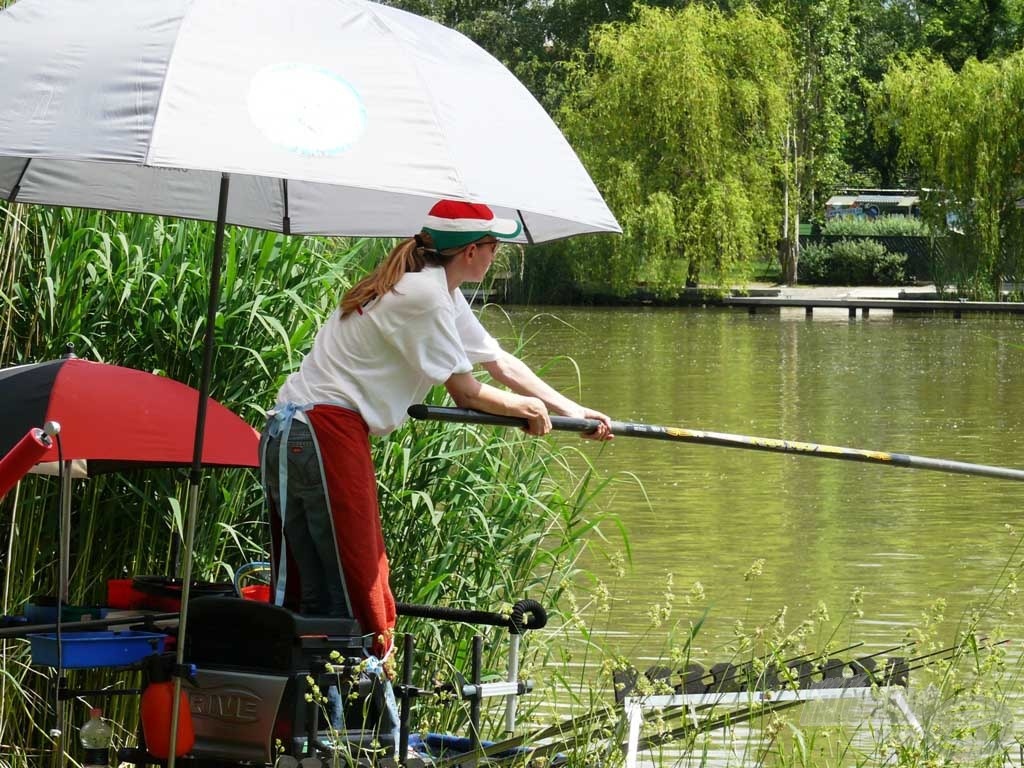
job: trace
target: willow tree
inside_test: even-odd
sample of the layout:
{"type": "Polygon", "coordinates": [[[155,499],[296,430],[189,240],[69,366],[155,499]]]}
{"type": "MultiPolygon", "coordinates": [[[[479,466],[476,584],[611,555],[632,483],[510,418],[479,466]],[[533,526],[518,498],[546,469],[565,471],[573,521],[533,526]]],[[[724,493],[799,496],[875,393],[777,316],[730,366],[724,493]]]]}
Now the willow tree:
{"type": "Polygon", "coordinates": [[[988,297],[997,296],[1004,277],[1020,279],[1024,272],[1021,237],[1024,232],[1024,211],[1020,206],[1024,193],[1024,51],[999,60],[981,62],[971,59],[956,73],[945,63],[916,56],[887,73],[873,102],[878,127],[899,137],[902,156],[919,167],[922,187],[938,189],[930,212],[939,226],[955,221],[954,229],[963,233],[962,239],[951,234],[950,241],[960,241],[967,255],[954,274],[961,292],[988,297]]]}
{"type": "Polygon", "coordinates": [[[854,86],[858,76],[858,57],[855,39],[856,17],[851,0],[759,0],[757,7],[782,23],[789,32],[797,70],[792,98],[794,117],[787,141],[787,152],[791,166],[792,185],[787,184],[787,203],[779,255],[785,283],[793,283],[797,280],[799,223],[802,213],[812,217],[820,216],[827,193],[851,181],[852,173],[846,158],[847,143],[856,132],[849,129],[857,120],[854,86]]]}
{"type": "Polygon", "coordinates": [[[577,60],[571,89],[560,114],[561,125],[624,227],[624,237],[586,240],[566,246],[578,282],[622,294],[631,292],[639,281],[664,294],[677,290],[684,284],[721,282],[738,276],[755,256],[774,252],[782,215],[783,146],[789,114],[788,96],[793,69],[784,31],[778,23],[749,8],[728,15],[710,8],[691,6],[681,11],[638,7],[633,21],[600,26],[591,33],[588,55],[577,60]]]}

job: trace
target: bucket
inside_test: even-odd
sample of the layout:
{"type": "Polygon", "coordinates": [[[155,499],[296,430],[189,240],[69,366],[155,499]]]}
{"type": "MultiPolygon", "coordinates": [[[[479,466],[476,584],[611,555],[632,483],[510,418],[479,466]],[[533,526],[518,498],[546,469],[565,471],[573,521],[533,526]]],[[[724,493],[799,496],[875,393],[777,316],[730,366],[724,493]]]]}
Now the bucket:
{"type": "Polygon", "coordinates": [[[270,602],[270,586],[265,584],[251,584],[253,585],[244,586],[240,588],[241,595],[244,599],[261,602],[270,602]]]}

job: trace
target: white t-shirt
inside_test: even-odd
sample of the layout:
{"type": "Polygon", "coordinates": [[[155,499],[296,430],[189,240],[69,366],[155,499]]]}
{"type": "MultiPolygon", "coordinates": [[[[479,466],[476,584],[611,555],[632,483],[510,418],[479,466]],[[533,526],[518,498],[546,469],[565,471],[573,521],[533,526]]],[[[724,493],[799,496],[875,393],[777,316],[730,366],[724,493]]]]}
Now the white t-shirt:
{"type": "Polygon", "coordinates": [[[299,370],[289,376],[278,394],[278,404],[294,403],[298,405],[329,403],[344,405],[358,411],[374,435],[387,434],[407,419],[407,407],[422,400],[432,386],[443,383],[454,373],[471,372],[472,364],[496,360],[502,350],[497,341],[484,330],[459,289],[449,292],[444,268],[428,267],[420,272],[405,274],[392,291],[343,319],[337,309],[320,329],[299,370]]]}

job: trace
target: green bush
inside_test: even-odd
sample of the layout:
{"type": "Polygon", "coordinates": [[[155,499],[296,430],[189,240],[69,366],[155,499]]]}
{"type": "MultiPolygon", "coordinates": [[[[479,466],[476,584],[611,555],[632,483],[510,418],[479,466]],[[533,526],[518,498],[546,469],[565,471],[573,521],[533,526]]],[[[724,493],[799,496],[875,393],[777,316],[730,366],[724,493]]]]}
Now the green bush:
{"type": "Polygon", "coordinates": [[[872,283],[880,285],[903,285],[908,281],[906,271],[907,256],[902,253],[887,251],[876,260],[872,267],[872,283]]]}
{"type": "Polygon", "coordinates": [[[843,239],[830,245],[812,244],[801,249],[799,273],[802,282],[814,284],[837,285],[897,285],[906,282],[906,254],[889,252],[883,244],[871,239],[843,239]]]}
{"type": "Polygon", "coordinates": [[[831,282],[846,285],[867,284],[873,282],[873,264],[888,253],[884,245],[873,240],[849,240],[843,239],[831,245],[829,262],[831,282]]]}
{"type": "Polygon", "coordinates": [[[810,244],[801,248],[798,267],[800,280],[807,283],[826,283],[830,250],[828,246],[823,244],[810,244]]]}

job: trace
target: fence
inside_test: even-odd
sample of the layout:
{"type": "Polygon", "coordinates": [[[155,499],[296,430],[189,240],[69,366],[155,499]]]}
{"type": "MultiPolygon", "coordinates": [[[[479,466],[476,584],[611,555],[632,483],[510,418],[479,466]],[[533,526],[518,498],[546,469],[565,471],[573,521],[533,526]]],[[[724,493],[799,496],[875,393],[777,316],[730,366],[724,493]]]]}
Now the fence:
{"type": "Polygon", "coordinates": [[[891,253],[903,253],[907,258],[905,270],[908,277],[914,280],[927,282],[934,279],[931,267],[933,260],[933,248],[937,251],[938,256],[942,254],[942,240],[920,236],[834,235],[817,234],[819,235],[801,235],[799,239],[801,249],[811,244],[829,246],[841,240],[872,240],[880,243],[891,253]]]}

